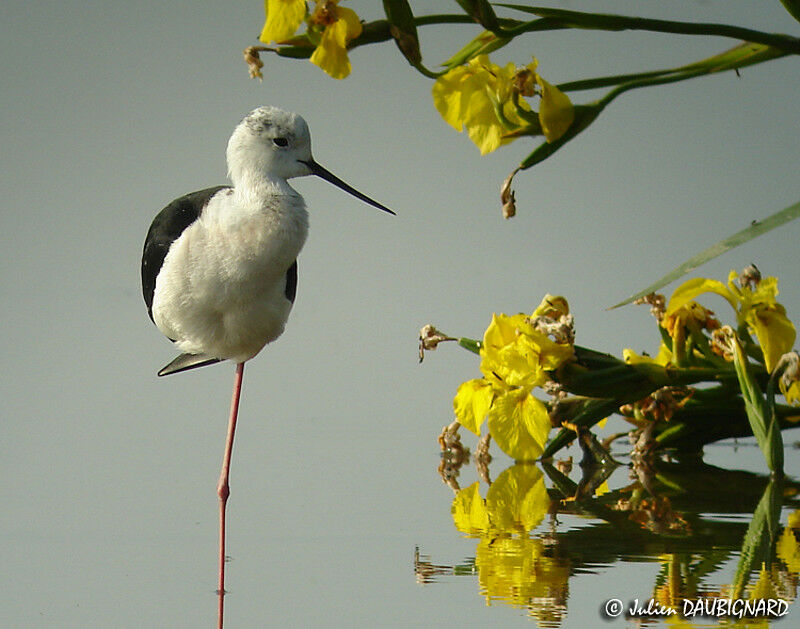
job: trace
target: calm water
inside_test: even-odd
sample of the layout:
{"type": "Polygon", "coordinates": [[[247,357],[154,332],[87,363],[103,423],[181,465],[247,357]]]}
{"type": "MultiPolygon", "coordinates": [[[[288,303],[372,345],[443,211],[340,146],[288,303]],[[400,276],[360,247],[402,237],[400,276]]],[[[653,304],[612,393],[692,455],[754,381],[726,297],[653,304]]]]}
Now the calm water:
{"type": "MultiPolygon", "coordinates": [[[[800,565],[799,520],[797,450],[787,447],[787,470],[794,475],[781,485],[769,484],[759,450],[750,445],[707,447],[706,462],[664,463],[636,474],[627,465],[583,483],[581,470],[515,464],[500,456],[481,472],[470,460],[445,484],[437,473],[436,442],[428,430],[427,448],[411,448],[418,435],[384,451],[368,450],[351,459],[321,446],[335,427],[314,423],[260,427],[245,422],[235,464],[230,504],[225,628],[234,629],[265,627],[605,627],[604,604],[614,598],[626,605],[635,600],[681,609],[684,599],[779,597],[790,602],[787,628],[800,618],[794,606],[800,565]],[[291,441],[290,431],[302,431],[307,440],[291,441]]],[[[5,597],[0,602],[0,627],[13,629],[166,627],[216,627],[216,479],[220,430],[208,432],[207,447],[180,443],[181,429],[154,448],[147,437],[127,438],[126,449],[92,449],[94,458],[72,459],[71,474],[52,474],[34,484],[29,476],[48,470],[44,464],[17,467],[21,491],[8,496],[14,508],[3,514],[2,553],[5,597]],[[152,462],[153,469],[132,465],[148,451],[183,455],[152,462]]],[[[607,620],[608,626],[673,626],[678,617],[607,620]]],[[[718,625],[714,619],[692,618],[686,626],[718,625]]]]}

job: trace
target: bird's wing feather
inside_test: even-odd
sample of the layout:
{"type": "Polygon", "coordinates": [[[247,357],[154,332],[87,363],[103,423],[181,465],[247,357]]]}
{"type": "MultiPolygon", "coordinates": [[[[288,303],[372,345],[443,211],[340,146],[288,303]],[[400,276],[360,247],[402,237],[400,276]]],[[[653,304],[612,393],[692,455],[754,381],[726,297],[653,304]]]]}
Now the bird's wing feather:
{"type": "Polygon", "coordinates": [[[294,303],[296,295],[298,274],[297,273],[298,267],[296,259],[288,270],[286,278],[285,295],[288,300],[292,303],[294,303]]]}
{"type": "Polygon", "coordinates": [[[230,186],[217,186],[188,194],[173,201],[168,205],[156,216],[151,225],[144,244],[141,271],[143,295],[150,318],[153,319],[152,307],[155,290],[156,279],[172,243],[178,238],[187,227],[197,220],[203,209],[216,194],[230,186]]]}
{"type": "Polygon", "coordinates": [[[161,369],[158,373],[158,376],[162,376],[169,375],[192,369],[217,363],[222,359],[210,357],[204,354],[197,354],[183,353],[161,369]]]}

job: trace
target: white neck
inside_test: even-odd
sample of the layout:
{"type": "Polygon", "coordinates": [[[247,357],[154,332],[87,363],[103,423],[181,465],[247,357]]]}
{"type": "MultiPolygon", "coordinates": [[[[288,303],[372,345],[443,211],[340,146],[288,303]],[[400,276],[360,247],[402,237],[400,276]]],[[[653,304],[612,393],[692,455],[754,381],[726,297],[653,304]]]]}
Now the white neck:
{"type": "Polygon", "coordinates": [[[291,187],[286,179],[280,178],[269,178],[262,173],[249,170],[244,170],[230,173],[234,188],[234,194],[244,202],[259,202],[277,196],[292,196],[299,197],[298,193],[291,187]]]}

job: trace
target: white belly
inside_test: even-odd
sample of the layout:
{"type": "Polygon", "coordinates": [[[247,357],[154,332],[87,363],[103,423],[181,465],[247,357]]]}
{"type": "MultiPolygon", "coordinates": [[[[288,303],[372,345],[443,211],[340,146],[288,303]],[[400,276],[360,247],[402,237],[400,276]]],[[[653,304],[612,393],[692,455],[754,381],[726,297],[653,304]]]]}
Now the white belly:
{"type": "Polygon", "coordinates": [[[164,334],[173,340],[180,351],[242,362],[251,358],[283,332],[292,304],[285,296],[287,271],[297,258],[306,236],[305,210],[296,215],[244,213],[235,220],[222,220],[212,211],[188,227],[172,245],[157,278],[153,303],[154,322],[164,334]]]}

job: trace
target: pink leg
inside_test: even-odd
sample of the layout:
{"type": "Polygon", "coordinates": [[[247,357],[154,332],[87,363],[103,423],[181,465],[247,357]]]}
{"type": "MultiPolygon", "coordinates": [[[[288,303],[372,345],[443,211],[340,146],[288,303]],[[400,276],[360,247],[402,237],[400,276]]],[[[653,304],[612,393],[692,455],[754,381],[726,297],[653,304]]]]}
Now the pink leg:
{"type": "Polygon", "coordinates": [[[220,502],[219,571],[219,585],[218,589],[219,601],[218,628],[222,629],[223,623],[223,600],[225,593],[225,577],[226,505],[230,493],[228,484],[231,459],[243,377],[244,362],[237,364],[236,369],[226,443],[222,467],[218,487],[218,494],[220,502]]]}

